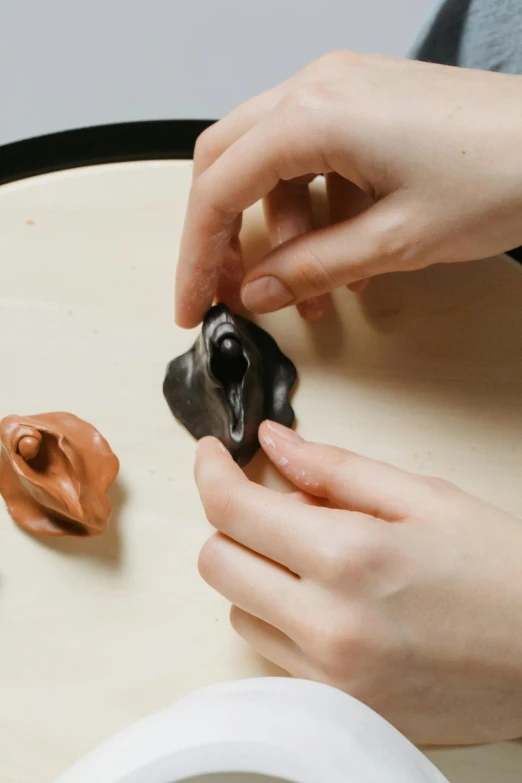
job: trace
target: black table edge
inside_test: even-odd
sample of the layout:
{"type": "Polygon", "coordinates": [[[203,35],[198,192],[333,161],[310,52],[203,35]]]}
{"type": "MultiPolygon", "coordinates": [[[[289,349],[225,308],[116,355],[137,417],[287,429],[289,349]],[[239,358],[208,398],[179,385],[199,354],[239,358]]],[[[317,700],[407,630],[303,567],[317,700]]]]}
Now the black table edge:
{"type": "Polygon", "coordinates": [[[27,178],[56,171],[101,164],[144,160],[189,159],[193,157],[195,143],[199,135],[215,121],[209,120],[158,120],[113,124],[74,129],[26,139],[0,146],[0,185],[27,178]]]}

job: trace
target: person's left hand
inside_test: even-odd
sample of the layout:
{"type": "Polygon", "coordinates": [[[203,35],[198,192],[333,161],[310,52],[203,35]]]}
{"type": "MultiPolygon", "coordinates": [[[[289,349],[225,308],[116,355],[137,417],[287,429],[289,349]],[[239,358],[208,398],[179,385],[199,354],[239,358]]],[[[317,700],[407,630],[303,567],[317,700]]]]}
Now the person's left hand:
{"type": "Polygon", "coordinates": [[[279,493],[249,481],[220,443],[210,437],[199,443],[195,475],[207,517],[218,532],[204,545],[198,566],[204,579],[232,603],[232,625],[257,651],[293,675],[334,685],[371,706],[417,744],[462,744],[498,741],[522,736],[522,521],[439,480],[414,475],[339,449],[305,442],[291,430],[266,422],[260,429],[260,442],[273,463],[301,492],[294,494],[279,493]]]}

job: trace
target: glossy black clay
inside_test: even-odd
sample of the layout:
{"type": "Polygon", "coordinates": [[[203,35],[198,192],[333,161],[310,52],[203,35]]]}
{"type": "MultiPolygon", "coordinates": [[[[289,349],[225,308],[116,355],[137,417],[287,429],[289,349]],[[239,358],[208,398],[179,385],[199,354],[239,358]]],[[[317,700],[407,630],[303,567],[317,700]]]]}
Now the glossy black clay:
{"type": "Polygon", "coordinates": [[[201,332],[194,346],[186,353],[170,362],[163,385],[164,395],[173,414],[197,440],[208,435],[216,436],[230,452],[237,463],[243,466],[250,461],[259,447],[258,428],[262,421],[269,419],[291,427],[295,416],[288,398],[297,378],[295,366],[280,350],[275,341],[265,330],[248,320],[231,313],[226,306],[219,304],[212,307],[205,316],[201,332]]]}

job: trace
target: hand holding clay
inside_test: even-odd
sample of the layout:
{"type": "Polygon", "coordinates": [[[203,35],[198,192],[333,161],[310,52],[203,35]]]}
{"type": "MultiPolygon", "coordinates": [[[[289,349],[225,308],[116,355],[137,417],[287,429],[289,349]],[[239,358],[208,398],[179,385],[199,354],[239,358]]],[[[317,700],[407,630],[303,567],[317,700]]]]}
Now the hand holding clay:
{"type": "Polygon", "coordinates": [[[199,445],[195,476],[208,519],[218,532],[203,548],[199,565],[203,578],[233,604],[232,625],[260,653],[295,676],[325,682],[346,691],[374,708],[416,743],[451,744],[491,742],[522,737],[522,521],[438,479],[415,475],[337,448],[306,442],[292,431],[267,421],[260,429],[260,443],[272,462],[300,492],[286,495],[252,483],[215,442],[207,438],[199,445]]]}
{"type": "Polygon", "coordinates": [[[119,469],[119,462],[106,441],[94,427],[69,413],[49,413],[27,417],[9,416],[0,421],[0,493],[6,502],[9,513],[18,524],[31,532],[49,536],[94,536],[105,532],[111,511],[111,504],[106,492],[115,479],[119,469]]]}
{"type": "Polygon", "coordinates": [[[266,313],[296,303],[305,317],[318,318],[325,309],[324,295],[342,285],[358,286],[367,278],[389,272],[416,269],[436,263],[465,261],[492,256],[522,244],[522,158],[520,154],[522,77],[338,51],[322,57],[282,84],[246,102],[203,134],[196,145],[193,179],[177,271],[176,314],[180,327],[196,327],[215,297],[236,309],[238,298],[251,313],[266,313]],[[242,213],[262,198],[273,251],[245,274],[239,238],[242,213]],[[308,183],[318,174],[326,175],[331,225],[315,229],[308,183]]]}

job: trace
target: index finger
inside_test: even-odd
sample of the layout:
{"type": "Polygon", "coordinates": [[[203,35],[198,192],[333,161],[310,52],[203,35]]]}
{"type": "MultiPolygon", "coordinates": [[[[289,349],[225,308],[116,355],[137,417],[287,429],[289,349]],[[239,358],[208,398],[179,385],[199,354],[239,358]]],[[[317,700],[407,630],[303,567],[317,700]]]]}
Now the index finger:
{"type": "MultiPolygon", "coordinates": [[[[317,559],[325,544],[335,539],[339,531],[339,521],[330,510],[303,502],[294,496],[274,491],[249,481],[229,455],[225,453],[214,439],[205,438],[198,445],[195,473],[197,485],[208,520],[218,531],[241,545],[303,577],[314,574],[317,566],[317,559]]],[[[354,515],[354,521],[363,515],[354,515]]]]}
{"type": "Polygon", "coordinates": [[[197,326],[212,303],[223,266],[236,267],[242,262],[238,234],[238,215],[271,192],[280,180],[290,180],[304,175],[325,173],[325,162],[320,148],[318,124],[322,119],[314,112],[303,118],[292,101],[283,100],[276,108],[239,138],[193,182],[190,194],[176,277],[176,320],[179,325],[186,328],[197,326]]]}

